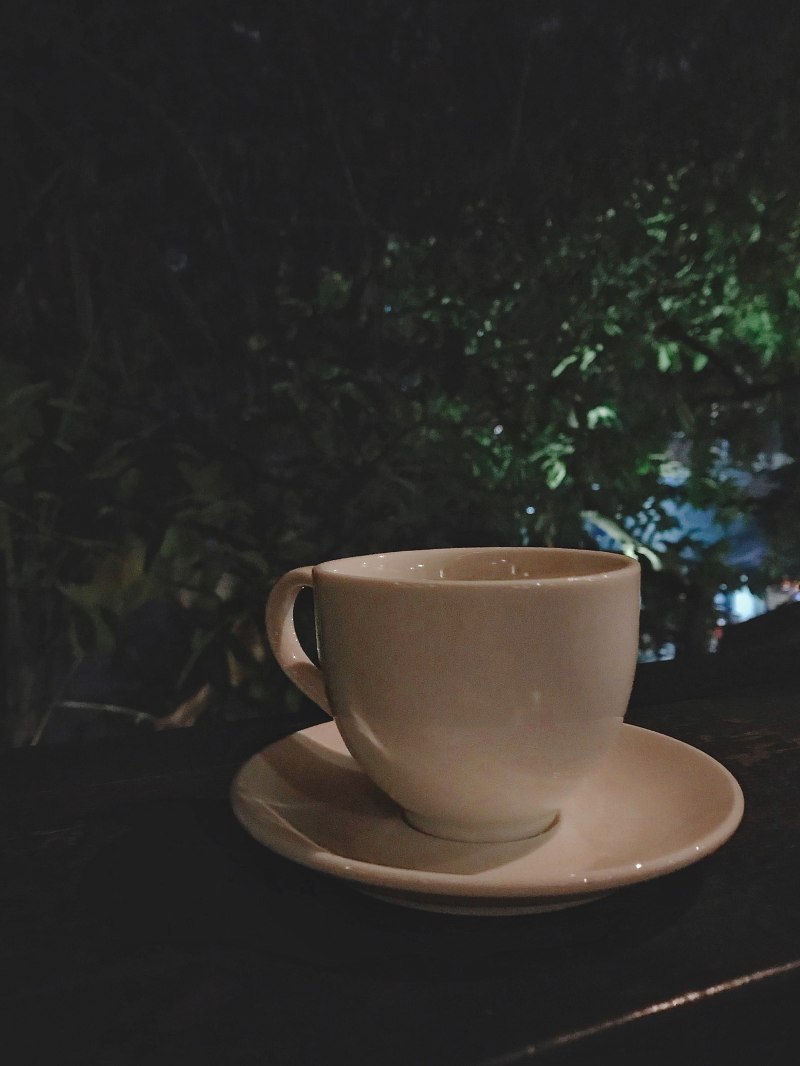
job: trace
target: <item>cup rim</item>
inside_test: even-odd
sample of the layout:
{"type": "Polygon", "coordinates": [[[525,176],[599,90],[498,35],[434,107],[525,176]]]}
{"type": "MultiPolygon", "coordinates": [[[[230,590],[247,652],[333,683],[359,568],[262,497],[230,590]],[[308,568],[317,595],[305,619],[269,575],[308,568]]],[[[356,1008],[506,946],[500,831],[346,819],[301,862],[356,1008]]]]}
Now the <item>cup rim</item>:
{"type": "Polygon", "coordinates": [[[572,585],[622,579],[641,569],[637,559],[620,552],[578,548],[516,545],[512,546],[493,546],[432,548],[374,553],[328,560],[312,567],[314,576],[336,581],[352,581],[363,583],[445,588],[458,587],[481,587],[488,588],[572,585]],[[567,573],[545,576],[524,576],[477,578],[426,577],[410,572],[383,573],[366,569],[367,563],[383,558],[404,559],[410,562],[412,557],[437,555],[453,559],[461,555],[491,554],[512,553],[533,557],[537,554],[570,557],[582,556],[595,562],[605,559],[608,565],[587,572],[567,573]],[[359,572],[358,563],[365,568],[359,572]]]}

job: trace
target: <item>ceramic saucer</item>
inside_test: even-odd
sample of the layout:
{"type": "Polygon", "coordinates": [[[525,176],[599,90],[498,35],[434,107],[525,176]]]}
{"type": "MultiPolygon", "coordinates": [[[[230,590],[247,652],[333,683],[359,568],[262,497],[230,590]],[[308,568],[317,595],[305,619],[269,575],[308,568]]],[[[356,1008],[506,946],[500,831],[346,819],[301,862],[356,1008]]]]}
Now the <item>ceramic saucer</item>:
{"type": "Polygon", "coordinates": [[[232,808],[243,826],[256,840],[291,860],[352,883],[354,887],[395,903],[430,910],[481,915],[530,913],[583,903],[621,887],[651,879],[696,862],[722,845],[737,828],[745,808],[740,787],[728,770],[698,749],[661,734],[625,724],[613,753],[598,772],[564,803],[556,826],[535,838],[507,843],[479,844],[440,840],[410,828],[397,806],[372,784],[347,751],[333,722],[305,729],[270,746],[244,764],[232,783],[232,808]]]}

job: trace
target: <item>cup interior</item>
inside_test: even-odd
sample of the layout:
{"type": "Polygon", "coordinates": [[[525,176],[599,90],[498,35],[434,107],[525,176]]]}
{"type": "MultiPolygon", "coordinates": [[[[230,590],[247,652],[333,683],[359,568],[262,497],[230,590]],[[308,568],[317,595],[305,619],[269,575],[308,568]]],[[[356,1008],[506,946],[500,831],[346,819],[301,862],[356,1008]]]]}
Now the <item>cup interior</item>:
{"type": "Polygon", "coordinates": [[[349,577],[405,582],[468,583],[505,581],[511,582],[589,579],[605,577],[617,572],[638,568],[638,564],[626,556],[605,552],[575,549],[509,547],[485,548],[459,548],[396,552],[348,558],[324,563],[315,569],[322,572],[349,577]]]}

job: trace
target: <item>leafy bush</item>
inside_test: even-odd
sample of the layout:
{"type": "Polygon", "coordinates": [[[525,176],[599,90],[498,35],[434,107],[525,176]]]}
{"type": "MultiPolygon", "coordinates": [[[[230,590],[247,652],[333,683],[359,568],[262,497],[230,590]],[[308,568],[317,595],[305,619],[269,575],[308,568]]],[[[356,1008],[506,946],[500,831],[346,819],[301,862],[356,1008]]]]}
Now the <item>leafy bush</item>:
{"type": "MultiPolygon", "coordinates": [[[[487,26],[485,4],[389,3],[276,5],[259,14],[221,4],[93,3],[75,12],[50,0],[4,15],[11,220],[3,322],[0,521],[7,738],[24,743],[52,702],[69,694],[73,667],[99,651],[118,655],[126,618],[149,602],[179,603],[189,619],[190,649],[146,708],[162,714],[202,686],[211,651],[218,695],[233,691],[249,710],[293,698],[255,636],[268,586],[286,568],[345,554],[430,545],[498,543],[587,544],[603,530],[643,558],[647,581],[645,627],[651,638],[701,648],[708,630],[709,593],[724,571],[724,554],[658,539],[671,522],[668,498],[732,514],[749,504],[725,470],[746,471],[764,450],[798,454],[798,204],[797,91],[792,78],[791,7],[620,6],[614,19],[564,4],[502,7],[487,26]],[[771,22],[772,51],[754,50],[743,8],[771,22]],[[683,455],[682,478],[663,479],[683,455]]],[[[771,512],[776,567],[797,565],[796,517],[771,512]]]]}

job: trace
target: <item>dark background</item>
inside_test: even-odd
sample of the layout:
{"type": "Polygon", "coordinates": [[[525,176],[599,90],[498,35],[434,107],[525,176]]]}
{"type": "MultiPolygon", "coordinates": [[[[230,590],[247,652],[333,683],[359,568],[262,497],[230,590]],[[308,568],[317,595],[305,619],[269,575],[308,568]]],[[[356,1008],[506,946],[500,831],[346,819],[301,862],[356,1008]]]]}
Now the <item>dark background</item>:
{"type": "Polygon", "coordinates": [[[0,115],[3,195],[0,288],[0,548],[2,563],[3,736],[7,743],[91,734],[81,711],[149,724],[175,713],[247,716],[296,699],[263,651],[259,613],[271,581],[288,568],[343,554],[429,545],[499,543],[614,544],[640,553],[645,573],[644,639],[684,655],[704,651],[715,622],[712,591],[739,576],[725,539],[713,544],[689,523],[676,528],[668,500],[745,532],[760,548],[749,575],[755,587],[799,571],[797,485],[800,274],[798,31],[791,3],[403,2],[220,3],[32,0],[0,12],[0,115]]]}

